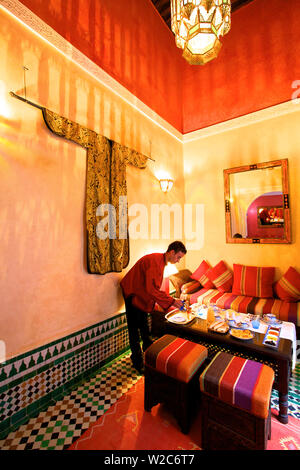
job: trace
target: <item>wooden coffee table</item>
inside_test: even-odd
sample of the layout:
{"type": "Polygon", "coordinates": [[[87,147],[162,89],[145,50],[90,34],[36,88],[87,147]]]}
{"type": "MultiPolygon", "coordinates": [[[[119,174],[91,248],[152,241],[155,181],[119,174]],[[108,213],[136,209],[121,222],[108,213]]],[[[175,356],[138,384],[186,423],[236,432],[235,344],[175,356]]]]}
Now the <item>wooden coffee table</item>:
{"type": "Polygon", "coordinates": [[[209,331],[207,327],[207,321],[199,318],[194,318],[189,324],[176,324],[168,322],[165,318],[165,314],[161,312],[155,311],[152,314],[152,334],[155,336],[161,336],[164,334],[172,334],[205,345],[208,349],[208,355],[210,359],[220,350],[226,351],[247,358],[262,362],[272,367],[275,373],[275,377],[274,388],[278,390],[279,394],[279,411],[278,420],[284,424],[288,424],[288,389],[291,369],[292,353],[292,340],[281,338],[277,350],[263,345],[264,334],[252,331],[254,338],[250,340],[243,340],[232,337],[229,333],[223,334],[209,331]]]}

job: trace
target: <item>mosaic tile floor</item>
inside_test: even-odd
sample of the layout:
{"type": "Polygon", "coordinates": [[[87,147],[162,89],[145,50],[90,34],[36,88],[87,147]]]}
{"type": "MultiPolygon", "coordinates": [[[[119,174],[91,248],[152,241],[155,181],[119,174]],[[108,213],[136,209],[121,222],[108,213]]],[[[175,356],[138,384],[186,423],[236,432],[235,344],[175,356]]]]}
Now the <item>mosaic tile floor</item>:
{"type": "MultiPolygon", "coordinates": [[[[114,403],[136,383],[140,376],[131,366],[130,353],[123,355],[108,365],[92,378],[78,387],[72,392],[54,405],[49,407],[46,411],[42,412],[35,418],[31,418],[28,423],[19,427],[17,431],[10,433],[5,440],[0,441],[0,450],[28,450],[32,449],[49,450],[65,450],[94,422],[114,403]]],[[[300,364],[298,363],[290,382],[289,401],[289,413],[300,420],[300,364]]],[[[277,408],[278,404],[278,395],[276,391],[272,393],[272,407],[277,408]]]]}
{"type": "Polygon", "coordinates": [[[46,411],[42,412],[35,418],[31,418],[28,423],[19,427],[17,431],[11,432],[6,439],[0,441],[0,450],[29,450],[33,449],[48,450],[65,450],[94,422],[103,414],[125,393],[139,380],[140,376],[136,370],[131,366],[130,354],[125,354],[109,364],[91,379],[79,386],[68,395],[51,406],[46,411]]]}

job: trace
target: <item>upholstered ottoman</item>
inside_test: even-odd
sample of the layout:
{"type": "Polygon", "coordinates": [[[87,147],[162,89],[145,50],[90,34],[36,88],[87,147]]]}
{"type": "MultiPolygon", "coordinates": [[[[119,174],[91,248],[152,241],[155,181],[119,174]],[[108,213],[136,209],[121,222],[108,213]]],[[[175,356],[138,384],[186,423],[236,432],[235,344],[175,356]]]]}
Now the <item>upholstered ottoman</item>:
{"type": "Polygon", "coordinates": [[[145,352],[145,378],[144,401],[144,407],[146,411],[150,411],[153,406],[159,403],[167,403],[177,420],[182,432],[186,434],[189,430],[192,414],[196,407],[199,396],[199,378],[201,367],[204,368],[208,352],[205,347],[187,340],[171,335],[164,335],[150,346],[145,352]]]}
{"type": "Polygon", "coordinates": [[[201,374],[199,379],[202,396],[201,404],[202,416],[202,448],[206,450],[262,450],[266,449],[267,441],[271,436],[270,398],[274,377],[274,371],[268,366],[255,361],[242,358],[220,351],[201,374]]]}

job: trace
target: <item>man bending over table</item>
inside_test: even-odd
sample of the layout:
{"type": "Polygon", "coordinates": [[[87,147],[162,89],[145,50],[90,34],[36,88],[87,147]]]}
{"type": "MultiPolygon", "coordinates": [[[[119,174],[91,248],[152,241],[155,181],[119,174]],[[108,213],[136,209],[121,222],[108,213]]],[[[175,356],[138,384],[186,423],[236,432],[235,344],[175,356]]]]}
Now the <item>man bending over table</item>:
{"type": "Polygon", "coordinates": [[[179,241],[176,241],[171,243],[165,253],[154,253],[146,255],[139,259],[133,267],[129,270],[120,283],[122,290],[125,302],[130,347],[132,352],[131,356],[132,364],[139,372],[143,372],[143,354],[140,345],[140,334],[143,344],[143,352],[153,343],[150,336],[147,319],[147,313],[152,311],[156,302],[166,311],[171,305],[179,309],[182,305],[181,301],[172,297],[166,293],[160,290],[163,278],[164,268],[168,263],[175,264],[185,255],[187,251],[183,243],[179,241]]]}

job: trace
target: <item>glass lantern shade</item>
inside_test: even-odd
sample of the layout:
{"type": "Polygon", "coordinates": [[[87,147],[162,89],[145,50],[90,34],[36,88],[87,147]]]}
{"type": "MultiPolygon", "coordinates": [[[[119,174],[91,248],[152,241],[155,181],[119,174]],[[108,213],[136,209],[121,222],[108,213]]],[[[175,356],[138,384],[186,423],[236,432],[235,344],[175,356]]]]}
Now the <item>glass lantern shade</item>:
{"type": "Polygon", "coordinates": [[[219,38],[224,35],[230,30],[231,22],[231,4],[230,0],[171,0],[171,28],[175,35],[176,46],[183,49],[183,56],[191,65],[202,65],[217,57],[217,56],[222,45],[219,38]]]}

